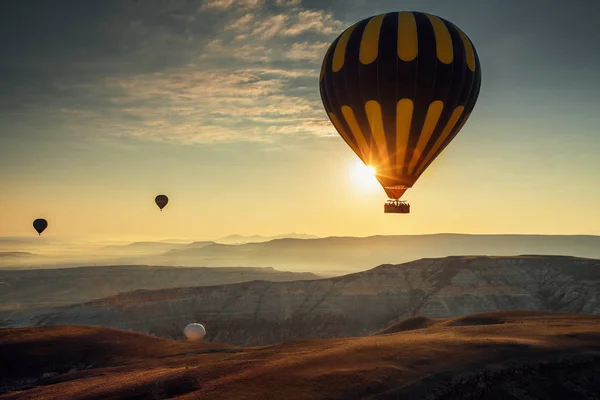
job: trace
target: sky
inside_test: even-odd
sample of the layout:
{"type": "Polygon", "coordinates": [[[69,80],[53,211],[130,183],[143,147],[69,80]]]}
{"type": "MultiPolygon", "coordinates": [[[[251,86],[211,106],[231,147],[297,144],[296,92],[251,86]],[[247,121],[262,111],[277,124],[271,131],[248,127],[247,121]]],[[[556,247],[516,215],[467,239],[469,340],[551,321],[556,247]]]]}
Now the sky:
{"type": "Polygon", "coordinates": [[[269,235],[296,232],[325,236],[333,235],[420,234],[442,232],[479,233],[600,234],[600,50],[599,3],[595,1],[487,0],[426,1],[350,0],[229,0],[175,1],[149,0],[57,1],[7,0],[0,2],[0,236],[36,236],[30,223],[41,216],[50,222],[45,236],[104,240],[211,239],[234,233],[269,235]],[[473,40],[482,65],[482,90],[471,117],[458,136],[404,196],[411,204],[411,215],[383,214],[384,192],[370,177],[362,177],[355,155],[331,126],[319,98],[318,77],[321,61],[330,43],[346,28],[364,18],[381,13],[406,10],[428,12],[454,22],[473,40]],[[164,211],[160,213],[153,201],[162,192],[171,199],[164,211]]]}

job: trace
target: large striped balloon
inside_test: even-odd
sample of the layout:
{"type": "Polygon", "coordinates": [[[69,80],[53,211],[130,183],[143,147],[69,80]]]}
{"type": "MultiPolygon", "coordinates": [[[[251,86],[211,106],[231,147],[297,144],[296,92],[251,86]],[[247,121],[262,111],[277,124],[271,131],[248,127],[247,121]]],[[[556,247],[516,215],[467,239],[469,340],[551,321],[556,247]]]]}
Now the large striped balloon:
{"type": "Polygon", "coordinates": [[[481,79],[480,62],[474,46],[468,37],[454,24],[437,16],[416,12],[393,12],[367,18],[346,29],[330,46],[323,60],[320,78],[320,92],[324,107],[332,123],[341,136],[364,163],[375,168],[376,177],[390,198],[399,199],[458,133],[469,118],[479,94],[481,79]]]}

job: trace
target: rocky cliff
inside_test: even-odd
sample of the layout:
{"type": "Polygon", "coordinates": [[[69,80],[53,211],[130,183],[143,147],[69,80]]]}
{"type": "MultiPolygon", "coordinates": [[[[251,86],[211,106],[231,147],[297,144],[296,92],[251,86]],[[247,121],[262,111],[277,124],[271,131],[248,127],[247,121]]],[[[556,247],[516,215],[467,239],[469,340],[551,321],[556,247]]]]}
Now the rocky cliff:
{"type": "Polygon", "coordinates": [[[73,306],[61,308],[32,317],[28,315],[16,320],[13,326],[78,324],[121,328],[168,338],[180,339],[183,326],[192,321],[203,322],[209,331],[206,340],[245,345],[260,345],[295,339],[347,337],[367,335],[410,317],[425,316],[430,318],[453,317],[474,313],[502,310],[534,310],[575,313],[600,314],[600,260],[555,256],[532,256],[511,257],[450,257],[438,259],[424,259],[399,265],[383,265],[364,272],[328,279],[285,282],[254,281],[236,284],[151,291],[141,290],[73,306]]]}

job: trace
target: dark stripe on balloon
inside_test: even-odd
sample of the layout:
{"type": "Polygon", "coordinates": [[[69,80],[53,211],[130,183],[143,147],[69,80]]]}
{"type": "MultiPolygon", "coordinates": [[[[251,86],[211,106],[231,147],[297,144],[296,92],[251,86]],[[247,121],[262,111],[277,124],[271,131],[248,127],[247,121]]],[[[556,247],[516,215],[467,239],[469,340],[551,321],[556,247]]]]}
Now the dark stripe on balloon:
{"type": "Polygon", "coordinates": [[[421,133],[433,94],[437,61],[434,31],[432,26],[426,15],[421,13],[413,13],[416,22],[418,34],[418,45],[416,86],[414,101],[414,109],[407,150],[404,161],[403,175],[408,174],[408,168],[421,133]]]}
{"type": "Polygon", "coordinates": [[[370,164],[376,156],[377,152],[375,148],[365,110],[365,102],[372,98],[376,98],[376,93],[369,92],[368,89],[363,91],[368,82],[373,82],[373,77],[362,73],[359,58],[360,46],[363,34],[366,27],[371,18],[362,21],[357,24],[349,39],[346,50],[346,58],[347,62],[343,71],[343,85],[347,96],[344,104],[350,107],[357,123],[357,127],[365,138],[368,147],[365,151],[365,164],[370,164]]]}
{"type": "Polygon", "coordinates": [[[383,21],[379,37],[377,65],[379,100],[383,116],[386,144],[388,157],[387,164],[387,171],[380,171],[389,175],[394,174],[396,162],[396,109],[398,85],[392,83],[398,81],[398,58],[397,54],[398,40],[398,13],[388,13],[383,19],[383,21]]]}
{"type": "MultiPolygon", "coordinates": [[[[334,76],[340,76],[342,71],[347,67],[346,62],[341,70],[335,73],[333,71],[333,59],[336,48],[342,35],[340,35],[332,44],[326,56],[325,65],[325,73],[321,83],[321,93],[328,116],[331,119],[330,113],[336,116],[338,125],[342,132],[338,132],[342,138],[353,150],[355,149],[359,150],[357,156],[362,159],[366,149],[360,148],[341,112],[341,107],[347,99],[344,92],[345,85],[337,86],[338,90],[336,90],[336,83],[334,76]]],[[[337,125],[332,121],[333,126],[337,125]]]]}
{"type": "Polygon", "coordinates": [[[451,133],[434,155],[428,162],[424,168],[421,168],[421,173],[428,168],[431,163],[439,156],[460,131],[465,124],[471,113],[478,98],[481,84],[481,68],[477,54],[473,45],[472,47],[475,54],[475,59],[476,65],[475,72],[472,72],[469,68],[465,68],[465,83],[459,99],[459,104],[464,105],[465,109],[462,114],[451,133]]]}
{"type": "Polygon", "coordinates": [[[427,147],[433,145],[435,136],[439,136],[450,116],[447,113],[444,119],[444,111],[448,109],[446,102],[450,86],[454,68],[454,58],[452,38],[443,20],[435,16],[426,14],[428,20],[432,26],[434,31],[436,54],[436,58],[432,66],[435,75],[433,81],[432,93],[426,118],[426,123],[421,131],[409,165],[408,174],[412,175],[416,174],[418,164],[425,158],[427,147]]]}
{"type": "MultiPolygon", "coordinates": [[[[417,58],[410,61],[404,61],[397,57],[397,65],[396,85],[397,93],[396,102],[404,98],[410,99],[414,102],[417,87],[416,76],[417,78],[418,63],[417,58]]],[[[399,20],[400,18],[399,14],[409,14],[414,20],[414,13],[409,13],[405,12],[403,13],[394,13],[399,20]]],[[[406,38],[398,37],[399,32],[395,32],[396,39],[406,41],[406,38]]],[[[404,29],[408,29],[411,27],[399,27],[400,30],[404,29]]],[[[419,39],[417,29],[417,44],[419,39]]],[[[397,21],[397,25],[403,22],[401,21],[397,21]]],[[[404,23],[408,25],[409,24],[405,19],[404,23]]]]}
{"type": "Polygon", "coordinates": [[[448,83],[447,89],[443,95],[440,93],[438,98],[444,102],[444,108],[437,126],[429,142],[425,148],[422,156],[416,166],[415,171],[420,171],[422,164],[425,160],[430,161],[434,159],[428,159],[429,154],[442,133],[446,128],[451,118],[454,111],[459,104],[461,89],[464,84],[467,68],[464,45],[460,34],[454,25],[445,20],[440,18],[448,30],[452,40],[453,50],[453,63],[449,66],[444,65],[440,63],[441,70],[447,70],[448,67],[452,67],[451,73],[444,76],[448,83]]]}

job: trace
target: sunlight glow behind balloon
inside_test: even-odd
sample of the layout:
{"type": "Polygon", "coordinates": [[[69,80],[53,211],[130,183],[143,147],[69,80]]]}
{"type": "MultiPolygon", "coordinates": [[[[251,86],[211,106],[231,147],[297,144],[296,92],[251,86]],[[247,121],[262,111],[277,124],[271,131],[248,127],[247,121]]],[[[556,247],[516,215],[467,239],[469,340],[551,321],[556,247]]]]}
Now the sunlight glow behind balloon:
{"type": "Polygon", "coordinates": [[[352,175],[355,181],[362,190],[366,190],[371,191],[378,189],[380,187],[378,182],[375,177],[376,171],[374,167],[366,165],[360,161],[356,161],[352,170],[352,175]]]}

